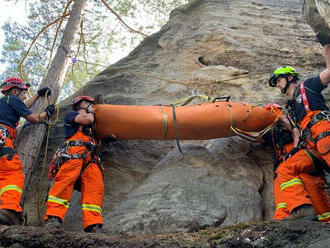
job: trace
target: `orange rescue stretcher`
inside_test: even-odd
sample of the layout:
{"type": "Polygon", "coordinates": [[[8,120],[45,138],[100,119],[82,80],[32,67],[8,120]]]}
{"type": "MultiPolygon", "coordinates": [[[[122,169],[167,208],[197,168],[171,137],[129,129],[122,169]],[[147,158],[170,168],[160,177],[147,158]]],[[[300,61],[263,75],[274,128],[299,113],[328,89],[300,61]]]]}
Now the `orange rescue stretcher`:
{"type": "Polygon", "coordinates": [[[217,101],[201,104],[185,106],[144,106],[122,105],[113,105],[105,104],[95,105],[95,130],[97,139],[102,139],[112,134],[116,135],[118,139],[170,140],[203,140],[238,135],[248,139],[252,139],[268,131],[275,124],[279,117],[275,111],[269,110],[253,105],[247,103],[230,101],[217,101]]]}

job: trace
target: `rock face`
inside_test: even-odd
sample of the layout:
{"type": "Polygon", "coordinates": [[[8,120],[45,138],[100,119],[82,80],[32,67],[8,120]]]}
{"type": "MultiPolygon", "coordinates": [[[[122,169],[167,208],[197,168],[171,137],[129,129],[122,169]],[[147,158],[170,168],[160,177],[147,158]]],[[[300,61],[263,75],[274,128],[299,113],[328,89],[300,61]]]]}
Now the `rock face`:
{"type": "Polygon", "coordinates": [[[328,34],[330,37],[330,28],[328,23],[330,23],[330,2],[326,0],[304,0],[302,1],[303,7],[303,13],[305,18],[309,24],[314,30],[316,32],[317,32],[324,34],[328,34]]]}
{"type": "MultiPolygon", "coordinates": [[[[301,12],[302,5],[299,0],[256,0],[252,1],[212,0],[196,0],[187,5],[173,11],[167,24],[158,32],[148,37],[126,57],[102,72],[77,93],[92,95],[103,93],[106,102],[110,104],[131,104],[142,105],[169,104],[188,95],[195,89],[202,93],[214,96],[230,95],[235,100],[261,105],[271,102],[283,103],[284,101],[277,89],[268,87],[268,78],[273,69],[283,65],[292,65],[301,73],[302,79],[318,73],[325,67],[321,46],[314,41],[315,34],[308,24],[304,21],[301,12]]],[[[183,154],[178,153],[175,142],[147,141],[117,141],[105,148],[102,158],[106,167],[105,176],[106,195],[103,212],[106,229],[112,233],[159,233],[194,230],[208,226],[230,225],[241,222],[269,220],[274,210],[272,199],[272,167],[271,150],[260,145],[248,143],[237,137],[206,141],[192,142],[182,142],[183,154]]],[[[36,212],[37,205],[41,206],[41,216],[43,211],[43,202],[47,181],[41,176],[41,181],[32,185],[26,206],[29,224],[35,225],[39,223],[36,212]],[[36,190],[40,192],[41,196],[37,202],[36,190]]],[[[79,194],[75,194],[72,208],[67,215],[66,229],[81,230],[81,224],[79,204],[79,194]]],[[[51,130],[49,154],[53,154],[56,147],[62,140],[63,121],[51,130]]],[[[62,111],[66,110],[71,99],[62,102],[62,111]]],[[[329,101],[329,93],[326,88],[324,95],[329,101]]],[[[40,165],[34,176],[39,177],[40,165]]]]}
{"type": "Polygon", "coordinates": [[[105,217],[106,228],[112,232],[136,233],[141,231],[150,233],[170,232],[174,230],[181,231],[191,231],[208,226],[216,226],[262,219],[262,204],[259,192],[263,185],[263,173],[253,159],[249,158],[248,144],[241,145],[242,141],[235,138],[212,141],[207,147],[195,144],[187,144],[182,147],[184,154],[180,154],[175,148],[156,165],[148,179],[141,185],[128,195],[124,201],[105,217]],[[227,156],[229,151],[232,156],[227,156]],[[227,161],[222,163],[219,161],[227,161]],[[119,223],[114,225],[111,223],[119,223]]]}

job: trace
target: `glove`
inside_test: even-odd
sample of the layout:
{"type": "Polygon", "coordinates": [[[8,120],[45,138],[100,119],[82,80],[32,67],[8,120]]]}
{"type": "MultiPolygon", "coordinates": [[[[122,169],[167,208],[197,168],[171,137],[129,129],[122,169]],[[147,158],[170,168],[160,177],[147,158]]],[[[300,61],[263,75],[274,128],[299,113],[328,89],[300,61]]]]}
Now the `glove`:
{"type": "Polygon", "coordinates": [[[330,36],[329,36],[322,34],[318,33],[316,36],[318,42],[323,46],[327,45],[325,44],[330,44],[330,36]]]}
{"type": "Polygon", "coordinates": [[[102,146],[108,145],[109,143],[117,141],[117,136],[113,134],[110,134],[112,135],[105,137],[107,138],[104,138],[101,140],[102,146]]]}
{"type": "Polygon", "coordinates": [[[265,110],[271,110],[273,108],[278,109],[282,109],[283,107],[275,103],[270,103],[266,105],[263,107],[265,110]]]}
{"type": "Polygon", "coordinates": [[[47,96],[50,96],[51,94],[51,89],[47,87],[46,87],[39,89],[37,92],[39,96],[45,96],[47,92],[47,96]]]}
{"type": "Polygon", "coordinates": [[[52,104],[48,106],[44,109],[44,113],[45,111],[47,115],[47,117],[51,117],[55,112],[55,108],[54,104],[52,104]]]}

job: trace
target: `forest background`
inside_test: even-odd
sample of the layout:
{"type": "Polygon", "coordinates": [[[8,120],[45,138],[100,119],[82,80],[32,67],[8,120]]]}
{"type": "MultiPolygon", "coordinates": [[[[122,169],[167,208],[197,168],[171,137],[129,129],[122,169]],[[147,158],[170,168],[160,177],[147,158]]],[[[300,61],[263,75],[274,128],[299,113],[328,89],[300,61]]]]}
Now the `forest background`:
{"type": "MultiPolygon", "coordinates": [[[[171,10],[189,1],[187,0],[167,0],[163,1],[153,0],[119,0],[115,1],[95,0],[88,0],[84,9],[80,25],[76,32],[74,44],[70,51],[66,51],[68,58],[68,66],[59,99],[62,100],[70,95],[80,88],[102,70],[124,57],[138,45],[145,37],[157,31],[167,22],[171,10]]],[[[2,29],[0,41],[1,50],[0,63],[0,81],[9,76],[19,76],[33,85],[32,91],[36,90],[43,81],[51,62],[60,43],[73,1],[63,0],[56,0],[52,1],[46,0],[41,1],[33,0],[0,0],[1,21],[2,29]],[[70,9],[65,13],[64,8],[70,9]]]]}

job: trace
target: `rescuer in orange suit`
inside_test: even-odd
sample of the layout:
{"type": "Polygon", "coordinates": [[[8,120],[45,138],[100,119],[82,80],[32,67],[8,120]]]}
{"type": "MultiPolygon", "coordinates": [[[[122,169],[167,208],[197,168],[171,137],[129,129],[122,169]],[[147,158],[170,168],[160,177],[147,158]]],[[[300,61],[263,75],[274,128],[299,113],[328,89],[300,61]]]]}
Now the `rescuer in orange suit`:
{"type": "MultiPolygon", "coordinates": [[[[288,208],[291,215],[297,217],[305,217],[314,215],[312,206],[304,203],[301,199],[302,190],[302,185],[299,178],[299,174],[306,173],[315,170],[315,165],[309,161],[314,158],[323,159],[327,165],[322,164],[323,168],[329,172],[330,158],[330,114],[321,91],[326,87],[330,80],[330,37],[318,33],[317,37],[324,49],[326,64],[326,69],[321,72],[318,76],[312,77],[298,84],[299,75],[295,69],[289,66],[280,67],[274,71],[269,80],[269,85],[273,87],[277,87],[290,98],[287,103],[288,112],[294,124],[302,132],[301,139],[304,144],[304,149],[300,149],[295,145],[290,152],[291,156],[283,162],[282,166],[277,170],[281,191],[287,201],[288,208]]],[[[319,216],[319,219],[329,219],[330,213],[326,212],[323,216],[319,216]]]]}
{"type": "Polygon", "coordinates": [[[14,148],[14,141],[16,137],[16,130],[20,117],[23,117],[31,123],[39,123],[41,122],[54,113],[55,109],[54,105],[49,105],[41,114],[33,114],[29,109],[39,96],[51,95],[51,92],[49,88],[45,88],[39,89],[37,93],[23,103],[26,98],[26,94],[30,85],[19,78],[13,77],[8,77],[1,85],[1,91],[4,96],[0,98],[0,224],[11,225],[15,225],[22,224],[22,209],[20,205],[20,201],[24,183],[24,175],[22,171],[22,163],[14,148]]]}
{"type": "MultiPolygon", "coordinates": [[[[321,222],[326,222],[330,221],[330,200],[327,192],[325,188],[325,175],[322,167],[316,164],[325,162],[316,158],[311,158],[306,154],[306,159],[311,165],[312,170],[308,172],[302,173],[295,177],[293,185],[299,185],[295,188],[299,188],[299,200],[293,203],[296,209],[292,218],[310,217],[314,218],[315,214],[311,206],[312,205],[316,211],[317,215],[317,219],[321,222]],[[296,206],[296,202],[299,202],[300,206],[296,206]]],[[[281,192],[286,185],[281,185],[281,178],[277,175],[282,171],[286,164],[282,162],[284,157],[290,156],[290,152],[295,144],[290,143],[273,146],[279,160],[278,166],[274,171],[274,181],[273,186],[274,200],[276,208],[273,218],[275,220],[282,220],[291,217],[289,217],[291,213],[288,207],[291,201],[285,197],[288,197],[281,192]]],[[[285,134],[286,129],[280,134],[283,141],[288,140],[289,133],[285,134]]],[[[278,133],[273,135],[279,135],[278,133]]]]}
{"type": "MultiPolygon", "coordinates": [[[[299,198],[300,206],[304,206],[303,210],[295,214],[295,218],[299,216],[304,217],[306,206],[310,206],[313,205],[317,213],[318,220],[322,222],[326,222],[330,220],[330,216],[327,216],[330,211],[330,202],[329,197],[325,189],[325,181],[324,172],[321,164],[325,162],[315,158],[308,157],[309,162],[313,165],[314,163],[314,170],[307,173],[302,173],[297,176],[295,181],[299,185],[300,191],[299,198]]],[[[283,161],[291,156],[290,152],[294,146],[294,141],[291,130],[283,128],[282,124],[280,121],[274,128],[263,136],[263,138],[267,144],[271,144],[273,149],[274,165],[274,177],[273,188],[274,200],[276,208],[273,218],[275,220],[282,220],[288,218],[290,216],[290,212],[288,208],[287,200],[281,189],[280,177],[278,177],[278,170],[280,170],[283,165],[283,161]]],[[[270,107],[278,113],[282,115],[279,109],[280,106],[271,104],[265,106],[265,109],[270,109],[270,107]]],[[[284,116],[280,119],[286,118],[284,116]]]]}
{"type": "Polygon", "coordinates": [[[103,219],[102,218],[102,212],[104,193],[104,187],[101,166],[96,148],[96,142],[91,131],[92,125],[94,122],[93,106],[94,100],[91,96],[78,96],[73,103],[73,111],[66,112],[64,125],[66,136],[66,140],[55,155],[50,165],[50,176],[55,178],[54,184],[50,190],[46,204],[46,212],[45,217],[46,223],[46,227],[60,227],[70,206],[70,202],[74,188],[78,188],[81,192],[81,202],[83,222],[83,229],[87,232],[102,232],[103,219]]]}

